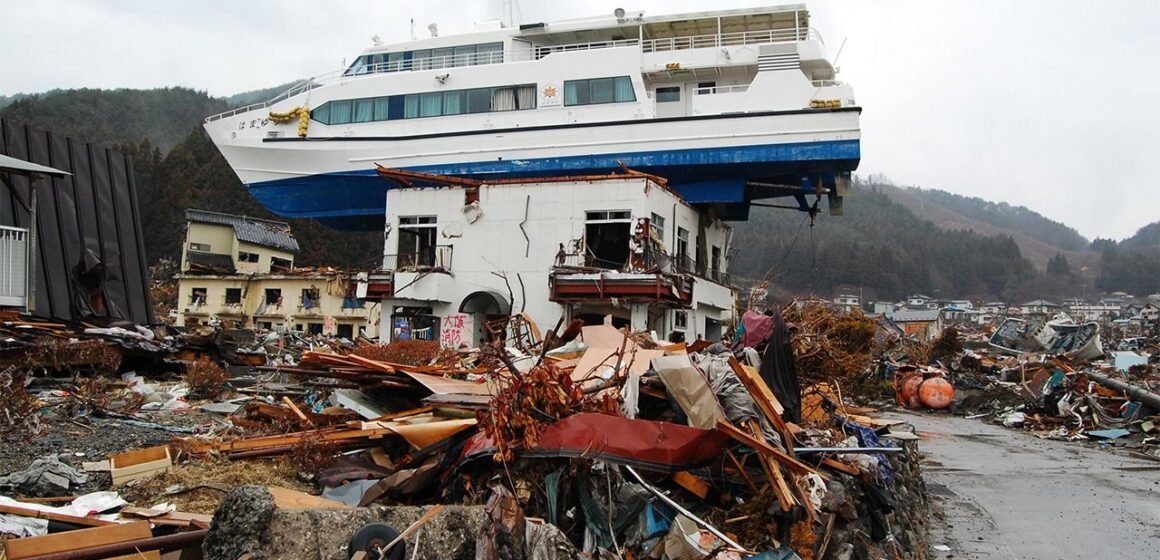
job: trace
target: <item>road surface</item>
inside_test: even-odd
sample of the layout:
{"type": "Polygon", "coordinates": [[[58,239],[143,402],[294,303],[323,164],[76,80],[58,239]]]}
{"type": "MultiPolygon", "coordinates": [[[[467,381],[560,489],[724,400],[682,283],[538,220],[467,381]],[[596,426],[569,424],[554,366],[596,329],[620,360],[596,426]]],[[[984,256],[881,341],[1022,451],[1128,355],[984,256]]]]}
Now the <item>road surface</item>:
{"type": "Polygon", "coordinates": [[[951,547],[951,552],[934,552],[933,558],[1039,560],[1117,558],[1160,558],[1160,463],[1134,459],[1080,443],[1039,439],[1028,433],[973,420],[948,415],[893,413],[885,417],[911,423],[919,432],[927,488],[936,507],[942,505],[946,523],[935,523],[931,542],[951,547]]]}

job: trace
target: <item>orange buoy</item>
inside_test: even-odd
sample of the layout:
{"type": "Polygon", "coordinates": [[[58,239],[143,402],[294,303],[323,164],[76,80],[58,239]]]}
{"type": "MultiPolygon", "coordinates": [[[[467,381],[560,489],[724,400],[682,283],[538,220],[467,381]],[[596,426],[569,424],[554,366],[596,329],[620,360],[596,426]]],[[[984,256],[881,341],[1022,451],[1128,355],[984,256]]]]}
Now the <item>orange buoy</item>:
{"type": "Polygon", "coordinates": [[[913,375],[904,380],[902,387],[901,401],[903,405],[909,408],[917,408],[920,403],[919,390],[920,386],[923,382],[921,375],[913,375]]]}
{"type": "Polygon", "coordinates": [[[947,407],[953,402],[954,396],[954,387],[945,378],[939,377],[933,377],[922,382],[918,388],[918,396],[921,403],[927,407],[933,409],[942,409],[947,407]]]}

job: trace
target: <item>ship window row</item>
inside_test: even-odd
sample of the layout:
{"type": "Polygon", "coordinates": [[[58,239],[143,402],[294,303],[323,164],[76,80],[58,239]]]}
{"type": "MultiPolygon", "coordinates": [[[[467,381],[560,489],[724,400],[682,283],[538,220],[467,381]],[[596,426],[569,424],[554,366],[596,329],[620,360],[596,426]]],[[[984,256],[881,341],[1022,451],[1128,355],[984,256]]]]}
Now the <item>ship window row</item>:
{"type": "Polygon", "coordinates": [[[628,76],[564,81],[565,106],[569,106],[636,101],[631,79],[628,76]]]}
{"type": "Polygon", "coordinates": [[[536,107],[536,87],[533,83],[515,86],[432,92],[346,100],[330,101],[313,110],[311,115],[313,119],[324,124],[333,125],[404,119],[531,109],[536,107]]]}
{"type": "Polygon", "coordinates": [[[345,75],[361,75],[375,73],[448,68],[503,63],[503,44],[499,42],[409,51],[362,55],[346,70],[345,75]]]}

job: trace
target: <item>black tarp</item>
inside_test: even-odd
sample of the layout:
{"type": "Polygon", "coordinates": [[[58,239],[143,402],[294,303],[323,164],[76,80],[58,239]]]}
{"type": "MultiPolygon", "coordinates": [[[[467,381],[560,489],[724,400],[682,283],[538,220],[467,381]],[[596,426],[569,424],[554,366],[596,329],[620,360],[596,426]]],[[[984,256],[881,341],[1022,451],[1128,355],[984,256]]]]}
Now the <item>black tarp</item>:
{"type": "MultiPolygon", "coordinates": [[[[155,323],[146,267],[147,263],[130,158],[111,149],[0,120],[0,153],[69,172],[73,176],[56,179],[44,178],[37,183],[38,209],[35,315],[61,320],[104,322],[124,320],[139,324],[155,323]]],[[[12,174],[0,174],[0,226],[29,227],[30,179],[12,174]]]]}

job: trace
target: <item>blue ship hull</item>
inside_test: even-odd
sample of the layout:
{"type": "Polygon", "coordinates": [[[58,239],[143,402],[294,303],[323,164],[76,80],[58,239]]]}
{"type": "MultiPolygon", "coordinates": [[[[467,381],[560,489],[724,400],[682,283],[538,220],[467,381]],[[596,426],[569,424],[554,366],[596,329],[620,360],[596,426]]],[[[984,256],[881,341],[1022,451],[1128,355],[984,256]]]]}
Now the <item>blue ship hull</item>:
{"type": "MultiPolygon", "coordinates": [[[[836,177],[855,170],[860,160],[860,140],[840,140],[784,144],[577,156],[536,159],[468,162],[403,168],[412,171],[477,178],[528,178],[567,175],[607,174],[620,169],[619,162],[632,169],[661,176],[690,203],[716,205],[720,215],[728,219],[746,219],[751,200],[793,194],[781,189],[756,189],[745,184],[750,181],[798,187],[796,193],[813,194],[818,185],[832,185],[836,177]]],[[[258,201],[274,213],[289,218],[314,218],[332,227],[350,230],[381,230],[385,221],[386,190],[399,186],[378,176],[375,169],[322,174],[249,184],[248,189],[258,201]]]]}

